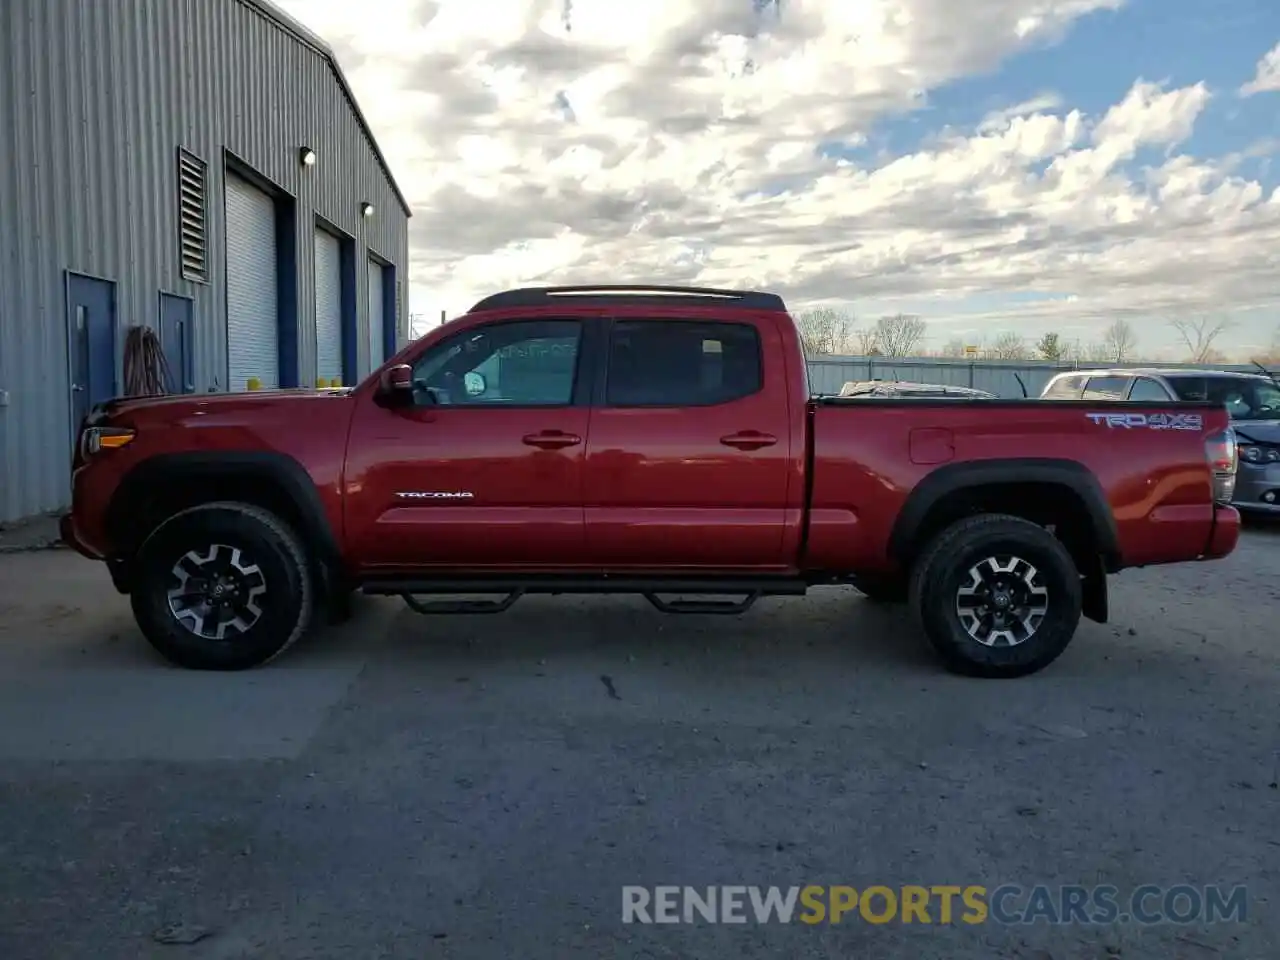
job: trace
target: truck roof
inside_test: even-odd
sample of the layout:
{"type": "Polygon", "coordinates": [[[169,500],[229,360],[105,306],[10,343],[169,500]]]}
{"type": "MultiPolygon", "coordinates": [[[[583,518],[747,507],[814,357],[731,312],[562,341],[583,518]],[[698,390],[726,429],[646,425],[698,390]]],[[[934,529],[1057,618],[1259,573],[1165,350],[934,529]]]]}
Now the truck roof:
{"type": "Polygon", "coordinates": [[[994,394],[982,390],[955,385],[905,381],[892,381],[873,380],[869,381],[849,381],[844,384],[839,395],[843,397],[861,396],[866,397],[946,397],[951,396],[973,398],[995,398],[994,394]]]}
{"type": "Polygon", "coordinates": [[[543,307],[570,301],[595,305],[620,303],[639,304],[684,302],[701,306],[714,305],[743,309],[787,312],[781,295],[757,291],[641,284],[603,284],[594,285],[527,287],[507,290],[485,297],[470,308],[469,313],[530,307],[543,307]]]}
{"type": "Polygon", "coordinates": [[[1054,379],[1069,376],[1157,376],[1169,378],[1192,377],[1202,378],[1207,377],[1218,377],[1270,379],[1262,374],[1249,371],[1235,371],[1218,369],[1146,367],[1127,367],[1125,368],[1107,368],[1085,369],[1062,371],[1054,375],[1054,379]]]}

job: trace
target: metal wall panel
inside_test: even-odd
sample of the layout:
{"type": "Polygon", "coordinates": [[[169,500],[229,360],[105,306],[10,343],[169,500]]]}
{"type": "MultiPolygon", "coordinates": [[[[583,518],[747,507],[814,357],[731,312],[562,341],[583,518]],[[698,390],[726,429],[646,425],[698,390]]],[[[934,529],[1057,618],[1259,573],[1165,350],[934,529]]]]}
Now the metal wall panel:
{"type": "Polygon", "coordinates": [[[341,250],[340,241],[327,231],[317,228],[314,233],[314,242],[316,378],[327,383],[342,380],[342,301],[341,250]]]}
{"type": "Polygon", "coordinates": [[[236,391],[247,390],[252,380],[258,380],[257,389],[272,389],[280,387],[278,255],[276,240],[276,213],[273,199],[238,177],[228,174],[226,180],[226,277],[228,368],[229,389],[236,391]]]}
{"type": "MultiPolygon", "coordinates": [[[[317,47],[296,37],[255,0],[4,0],[0,5],[0,128],[5,134],[4,162],[0,164],[0,223],[20,226],[0,233],[0,522],[66,506],[69,492],[70,429],[64,279],[67,270],[117,282],[118,344],[128,324],[155,324],[160,291],[193,298],[194,390],[227,390],[225,278],[224,168],[227,151],[295,201],[296,236],[302,239],[296,281],[299,371],[315,370],[313,262],[305,247],[318,215],[355,239],[357,264],[373,249],[407,277],[407,217],[327,58],[317,47]],[[207,163],[209,283],[187,281],[181,275],[178,225],[177,148],[183,147],[207,163]],[[318,163],[307,168],[298,161],[303,145],[315,150],[318,163]],[[374,216],[360,216],[363,201],[373,204],[374,216]]],[[[356,270],[355,303],[367,304],[365,270],[356,270]]],[[[408,329],[402,309],[397,326],[408,329]]]]}

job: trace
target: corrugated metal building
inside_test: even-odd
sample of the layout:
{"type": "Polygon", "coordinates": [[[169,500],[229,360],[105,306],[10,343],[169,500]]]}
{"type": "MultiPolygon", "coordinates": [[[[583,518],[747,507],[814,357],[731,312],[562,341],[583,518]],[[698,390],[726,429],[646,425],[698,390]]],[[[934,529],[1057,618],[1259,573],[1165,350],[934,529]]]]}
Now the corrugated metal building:
{"type": "Polygon", "coordinates": [[[407,206],[328,46],[263,0],[7,0],[0,4],[0,130],[4,130],[0,190],[0,523],[59,508],[69,500],[69,465],[74,427],[91,404],[122,392],[122,355],[126,329],[145,324],[159,333],[176,392],[226,391],[359,380],[406,340],[407,206]]]}

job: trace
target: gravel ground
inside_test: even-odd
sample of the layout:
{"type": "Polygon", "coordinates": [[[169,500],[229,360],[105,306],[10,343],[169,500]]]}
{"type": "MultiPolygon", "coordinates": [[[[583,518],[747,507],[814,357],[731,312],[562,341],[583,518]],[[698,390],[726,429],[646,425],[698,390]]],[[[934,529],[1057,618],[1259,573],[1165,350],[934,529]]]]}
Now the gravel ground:
{"type": "Polygon", "coordinates": [[[1113,624],[1085,624],[1068,654],[1043,674],[1013,682],[970,681],[941,673],[900,614],[873,607],[850,589],[763,603],[743,618],[662,617],[638,599],[527,599],[500,617],[419,618],[392,601],[363,601],[353,622],[314,637],[271,667],[234,676],[188,673],[161,665],[144,644],[101,568],[63,551],[0,556],[0,956],[8,960],[191,958],[645,958],[862,957],[946,960],[1223,957],[1270,960],[1280,955],[1280,652],[1280,530],[1255,529],[1226,562],[1127,572],[1112,582],[1113,624]],[[1248,885],[1247,919],[1213,925],[936,923],[869,924],[852,912],[841,924],[622,924],[623,885],[1016,885],[1111,884],[1126,893],[1146,884],[1248,885]]]}

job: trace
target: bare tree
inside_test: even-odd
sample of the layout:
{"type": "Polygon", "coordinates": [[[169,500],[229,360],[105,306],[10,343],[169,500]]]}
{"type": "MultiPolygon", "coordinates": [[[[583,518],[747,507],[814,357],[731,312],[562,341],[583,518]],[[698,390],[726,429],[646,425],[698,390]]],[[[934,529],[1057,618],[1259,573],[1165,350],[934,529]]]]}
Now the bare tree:
{"type": "Polygon", "coordinates": [[[1107,362],[1113,359],[1110,345],[1104,341],[1096,341],[1077,346],[1076,360],[1090,362],[1107,362]]]}
{"type": "Polygon", "coordinates": [[[880,317],[876,326],[877,342],[882,355],[892,357],[904,357],[912,355],[924,338],[928,326],[921,317],[902,314],[880,317]]]}
{"type": "Polygon", "coordinates": [[[1195,363],[1205,363],[1216,362],[1211,359],[1215,352],[1214,345],[1217,338],[1231,326],[1230,321],[1223,319],[1214,320],[1208,317],[1186,318],[1173,319],[1170,323],[1187,349],[1189,361],[1195,363]]]}
{"type": "Polygon", "coordinates": [[[837,354],[848,348],[854,321],[853,317],[846,313],[829,308],[818,308],[799,314],[795,320],[807,356],[813,356],[837,354]]]}
{"type": "Polygon", "coordinates": [[[1011,360],[1026,359],[1029,353],[1027,346],[1022,336],[1013,331],[1007,331],[1000,334],[985,351],[986,356],[991,359],[1011,360]]]}
{"type": "Polygon", "coordinates": [[[858,328],[853,333],[853,342],[856,348],[856,356],[874,356],[880,354],[877,328],[858,328]]]}
{"type": "Polygon", "coordinates": [[[956,358],[965,356],[965,343],[963,339],[959,338],[952,338],[945,343],[941,349],[939,356],[950,358],[956,358]]]}
{"type": "Polygon", "coordinates": [[[1037,343],[1035,349],[1042,359],[1054,362],[1061,362],[1065,357],[1066,346],[1062,341],[1058,332],[1047,332],[1037,343]]]}
{"type": "Polygon", "coordinates": [[[1280,365],[1280,327],[1273,332],[1270,345],[1266,350],[1255,353],[1248,358],[1250,362],[1259,364],[1274,373],[1280,372],[1276,370],[1280,365]]]}
{"type": "Polygon", "coordinates": [[[1105,359],[1119,363],[1125,362],[1131,358],[1137,346],[1137,339],[1136,334],[1131,323],[1123,318],[1117,318],[1106,329],[1103,334],[1102,345],[1105,349],[1106,354],[1105,359]]]}

